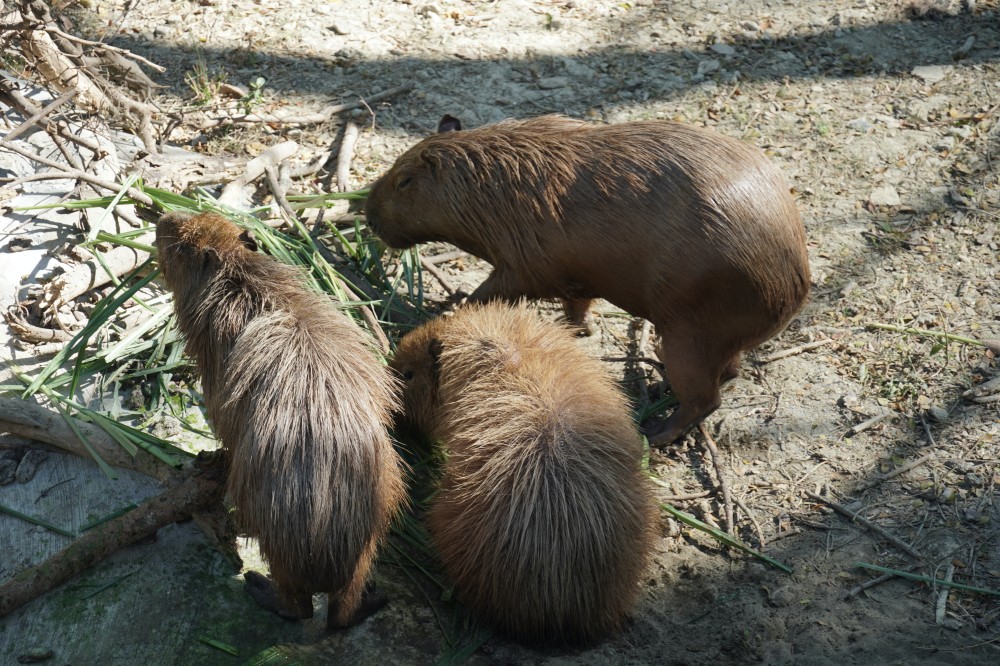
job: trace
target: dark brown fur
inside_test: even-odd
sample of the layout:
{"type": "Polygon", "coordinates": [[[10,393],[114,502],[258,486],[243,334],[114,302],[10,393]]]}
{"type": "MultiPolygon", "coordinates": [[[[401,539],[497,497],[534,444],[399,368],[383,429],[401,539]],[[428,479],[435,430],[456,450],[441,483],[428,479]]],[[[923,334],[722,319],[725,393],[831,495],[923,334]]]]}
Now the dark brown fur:
{"type": "Polygon", "coordinates": [[[329,626],[346,626],[358,620],[362,595],[377,545],[404,498],[402,464],[386,431],[393,402],[393,379],[374,355],[362,331],[326,297],[306,289],[297,270],[256,252],[252,239],[225,218],[212,214],[174,214],[164,215],[158,223],[156,242],[162,274],[173,293],[180,327],[201,372],[208,416],[230,459],[228,491],[247,534],[258,538],[285,615],[311,617],[313,592],[329,593],[329,626]]]}
{"type": "Polygon", "coordinates": [[[642,443],[629,414],[627,402],[600,364],[578,348],[567,329],[541,320],[530,310],[495,303],[460,308],[454,316],[438,318],[409,334],[401,341],[392,365],[404,379],[404,420],[442,442],[447,454],[440,488],[427,514],[431,538],[460,599],[478,616],[518,638],[559,642],[594,639],[621,626],[639,591],[639,581],[648,563],[655,532],[656,509],[640,466],[642,443]]]}
{"type": "Polygon", "coordinates": [[[581,324],[592,299],[600,297],[655,324],[661,340],[657,351],[680,405],[657,438],[658,444],[671,442],[720,405],[719,383],[738,374],[740,353],[763,342],[781,330],[802,305],[809,290],[809,271],[803,226],[787,186],[778,172],[755,147],[706,130],[670,122],[654,121],[598,126],[553,115],[525,121],[508,121],[472,130],[437,133],[413,147],[373,186],[365,208],[369,224],[390,246],[402,248],[429,241],[447,241],[490,262],[495,270],[472,295],[471,300],[561,297],[573,322],[581,324]]]}

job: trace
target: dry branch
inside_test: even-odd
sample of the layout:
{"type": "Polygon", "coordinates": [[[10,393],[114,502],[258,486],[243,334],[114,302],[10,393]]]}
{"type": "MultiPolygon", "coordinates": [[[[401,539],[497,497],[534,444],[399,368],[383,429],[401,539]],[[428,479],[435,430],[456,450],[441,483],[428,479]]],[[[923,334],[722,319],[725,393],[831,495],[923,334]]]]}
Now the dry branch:
{"type": "Polygon", "coordinates": [[[340,144],[340,149],[338,154],[336,175],[337,183],[337,190],[340,192],[346,192],[350,190],[350,168],[355,155],[355,145],[358,139],[359,133],[359,128],[355,123],[348,121],[345,126],[343,137],[340,144]]]}
{"type": "Polygon", "coordinates": [[[904,541],[876,524],[862,517],[857,513],[849,510],[842,505],[834,501],[809,491],[805,491],[806,495],[813,499],[829,506],[835,511],[862,525],[885,539],[889,541],[912,557],[919,559],[923,557],[922,554],[904,541]]]}
{"type": "Polygon", "coordinates": [[[294,155],[298,148],[298,144],[294,141],[286,141],[274,146],[269,147],[247,163],[243,174],[225,186],[218,200],[219,206],[236,206],[240,200],[244,189],[265,173],[268,167],[276,167],[283,161],[294,155]]]}
{"type": "MultiPolygon", "coordinates": [[[[90,459],[89,453],[60,414],[41,406],[23,400],[0,397],[0,432],[6,432],[25,438],[49,444],[59,450],[90,459]]],[[[164,482],[176,481],[182,474],[142,450],[134,457],[130,455],[109,435],[99,427],[76,419],[74,424],[86,438],[91,447],[110,465],[136,471],[164,482]]]]}
{"type": "Polygon", "coordinates": [[[221,456],[211,456],[212,463],[205,463],[207,458],[202,456],[194,474],[162,494],[148,500],[137,508],[90,531],[74,543],[40,564],[19,573],[0,587],[0,618],[5,616],[27,602],[69,580],[97,562],[124,546],[151,535],[164,526],[188,518],[195,512],[221,500],[224,489],[224,467],[221,456]]]}
{"type": "Polygon", "coordinates": [[[825,339],[804,344],[791,348],[771,353],[760,358],[759,362],[763,364],[769,363],[781,359],[818,348],[834,342],[834,339],[825,339]]]}
{"type": "MultiPolygon", "coordinates": [[[[43,289],[43,295],[39,301],[40,308],[49,310],[53,313],[60,307],[92,289],[103,286],[111,282],[111,278],[95,258],[78,265],[68,272],[50,281],[43,289]]],[[[118,246],[102,254],[105,263],[115,277],[120,277],[134,270],[149,258],[149,253],[124,246],[118,246]]],[[[134,242],[141,244],[149,244],[153,242],[154,234],[150,233],[139,237],[134,242]]]]}

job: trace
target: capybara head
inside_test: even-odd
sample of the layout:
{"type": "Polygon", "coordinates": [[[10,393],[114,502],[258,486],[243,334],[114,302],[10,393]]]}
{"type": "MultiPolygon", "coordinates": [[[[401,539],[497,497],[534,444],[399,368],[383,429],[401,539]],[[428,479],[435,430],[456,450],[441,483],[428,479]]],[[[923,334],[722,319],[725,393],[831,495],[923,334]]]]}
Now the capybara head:
{"type": "Polygon", "coordinates": [[[202,285],[219,270],[225,262],[256,251],[258,246],[251,232],[237,226],[222,216],[212,213],[193,214],[184,212],[174,212],[162,216],[156,224],[156,244],[160,269],[170,289],[176,293],[185,285],[202,285]]]}
{"type": "Polygon", "coordinates": [[[405,428],[430,435],[434,428],[434,418],[439,406],[439,362],[442,345],[440,338],[440,332],[445,325],[441,317],[422,326],[403,337],[400,341],[390,365],[402,381],[402,399],[399,407],[402,411],[397,414],[397,423],[405,428]]]}

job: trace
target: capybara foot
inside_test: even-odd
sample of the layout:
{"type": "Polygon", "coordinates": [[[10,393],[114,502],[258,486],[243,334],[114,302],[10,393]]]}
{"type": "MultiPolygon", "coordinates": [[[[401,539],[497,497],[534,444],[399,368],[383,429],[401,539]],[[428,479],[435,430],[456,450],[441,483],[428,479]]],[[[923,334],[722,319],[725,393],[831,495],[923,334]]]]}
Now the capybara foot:
{"type": "Polygon", "coordinates": [[[312,617],[313,613],[311,595],[304,595],[291,605],[283,604],[279,598],[271,578],[254,571],[247,571],[244,575],[246,590],[258,605],[286,619],[307,619],[312,617]]]}
{"type": "Polygon", "coordinates": [[[374,585],[368,585],[362,594],[357,609],[346,619],[338,619],[337,608],[331,607],[328,611],[328,621],[327,626],[328,630],[343,629],[355,626],[387,605],[388,599],[385,595],[377,591],[374,585]]]}

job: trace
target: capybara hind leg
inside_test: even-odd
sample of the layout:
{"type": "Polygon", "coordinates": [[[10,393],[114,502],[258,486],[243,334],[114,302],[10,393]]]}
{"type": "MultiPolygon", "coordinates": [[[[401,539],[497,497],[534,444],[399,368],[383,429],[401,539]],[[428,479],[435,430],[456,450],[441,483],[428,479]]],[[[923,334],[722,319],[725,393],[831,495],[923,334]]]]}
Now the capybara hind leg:
{"type": "MultiPolygon", "coordinates": [[[[688,346],[675,344],[668,346],[662,338],[656,353],[664,364],[671,388],[679,403],[678,407],[655,433],[648,433],[650,444],[661,448],[679,439],[695,424],[718,408],[721,403],[719,383],[723,368],[730,369],[732,361],[721,364],[708,362],[696,344],[688,346]]],[[[678,337],[668,336],[672,343],[678,337]]]]}
{"type": "Polygon", "coordinates": [[[362,558],[350,582],[340,593],[330,593],[327,625],[329,629],[347,628],[356,625],[386,605],[387,599],[376,591],[373,585],[367,585],[367,580],[370,567],[370,558],[362,558]]]}
{"type": "Polygon", "coordinates": [[[723,384],[739,376],[741,357],[737,352],[723,368],[720,377],[720,384],[723,384]]]}
{"type": "Polygon", "coordinates": [[[580,335],[590,336],[596,333],[597,329],[592,316],[588,312],[593,299],[587,298],[563,298],[563,303],[565,315],[569,321],[577,330],[580,335]]]}
{"type": "Polygon", "coordinates": [[[244,575],[246,590],[258,605],[282,617],[290,619],[307,619],[313,616],[312,596],[308,593],[297,593],[289,600],[282,601],[271,578],[254,571],[247,571],[244,575]]]}

